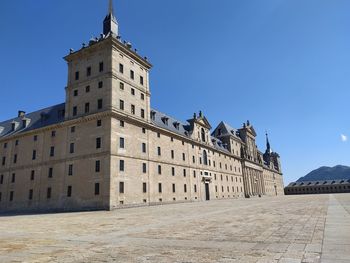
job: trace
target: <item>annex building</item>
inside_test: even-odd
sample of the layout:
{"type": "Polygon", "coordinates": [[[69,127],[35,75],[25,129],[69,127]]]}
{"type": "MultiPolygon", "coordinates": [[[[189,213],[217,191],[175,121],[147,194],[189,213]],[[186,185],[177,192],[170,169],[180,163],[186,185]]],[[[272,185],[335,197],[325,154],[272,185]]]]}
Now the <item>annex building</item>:
{"type": "Polygon", "coordinates": [[[119,37],[117,20],[113,13],[112,1],[110,0],[109,11],[103,22],[103,33],[97,38],[93,38],[78,51],[71,50],[65,58],[68,65],[68,77],[65,103],[60,104],[30,113],[19,111],[17,117],[0,123],[0,212],[17,211],[50,211],[100,209],[108,210],[120,207],[167,203],[271,195],[284,195],[282,172],[279,155],[271,150],[267,138],[267,150],[263,153],[259,151],[255,142],[256,132],[248,120],[239,130],[222,121],[214,130],[202,111],[195,115],[185,122],[173,118],[151,107],[149,73],[152,67],[148,59],[140,56],[130,43],[123,42],[119,37]]]}

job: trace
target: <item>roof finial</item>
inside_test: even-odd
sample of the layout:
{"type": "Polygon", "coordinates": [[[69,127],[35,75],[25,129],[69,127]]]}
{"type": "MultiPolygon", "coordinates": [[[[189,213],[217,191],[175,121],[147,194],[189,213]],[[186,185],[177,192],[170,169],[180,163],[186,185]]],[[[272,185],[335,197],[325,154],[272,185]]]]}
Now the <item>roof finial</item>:
{"type": "Polygon", "coordinates": [[[266,142],[267,152],[270,153],[271,153],[271,149],[268,137],[268,134],[266,130],[266,142]]]}
{"type": "Polygon", "coordinates": [[[103,25],[103,33],[105,36],[110,35],[118,36],[118,23],[116,18],[114,15],[113,4],[113,0],[109,0],[109,6],[108,13],[104,20],[103,25]]]}
{"type": "Polygon", "coordinates": [[[113,11],[113,0],[109,0],[109,14],[112,14],[112,16],[114,12],[113,11]]]}

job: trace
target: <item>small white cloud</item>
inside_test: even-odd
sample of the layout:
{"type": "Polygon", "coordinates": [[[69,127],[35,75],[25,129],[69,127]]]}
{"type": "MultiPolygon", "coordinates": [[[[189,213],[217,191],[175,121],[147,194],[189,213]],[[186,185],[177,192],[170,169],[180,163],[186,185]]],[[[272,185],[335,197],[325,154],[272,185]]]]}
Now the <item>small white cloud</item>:
{"type": "Polygon", "coordinates": [[[348,138],[346,135],[342,134],[341,133],[341,138],[342,142],[347,142],[348,138]]]}

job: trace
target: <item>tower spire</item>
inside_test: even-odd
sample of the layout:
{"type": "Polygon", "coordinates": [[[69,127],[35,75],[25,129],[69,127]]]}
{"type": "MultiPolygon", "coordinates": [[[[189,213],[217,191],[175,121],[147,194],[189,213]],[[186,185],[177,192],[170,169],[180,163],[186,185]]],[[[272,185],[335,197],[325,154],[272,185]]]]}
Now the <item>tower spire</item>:
{"type": "Polygon", "coordinates": [[[109,8],[108,12],[110,15],[114,15],[113,6],[113,0],[109,0],[109,8]]]}
{"type": "Polygon", "coordinates": [[[116,18],[114,15],[113,4],[113,0],[109,0],[109,4],[108,13],[103,22],[103,34],[106,35],[112,34],[113,35],[118,36],[118,23],[116,18]]]}
{"type": "Polygon", "coordinates": [[[266,147],[268,148],[265,150],[269,153],[271,153],[271,149],[268,136],[268,134],[266,131],[266,147]]]}

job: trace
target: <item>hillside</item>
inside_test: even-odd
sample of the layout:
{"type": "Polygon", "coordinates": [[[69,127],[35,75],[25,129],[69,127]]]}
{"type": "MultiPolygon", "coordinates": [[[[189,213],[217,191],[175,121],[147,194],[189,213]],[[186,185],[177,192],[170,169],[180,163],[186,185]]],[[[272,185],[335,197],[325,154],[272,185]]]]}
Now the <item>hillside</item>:
{"type": "Polygon", "coordinates": [[[298,179],[298,182],[307,181],[331,180],[342,179],[350,179],[350,167],[346,166],[338,165],[334,167],[321,167],[309,173],[305,176],[298,179]]]}

